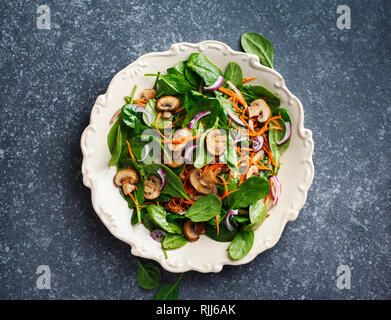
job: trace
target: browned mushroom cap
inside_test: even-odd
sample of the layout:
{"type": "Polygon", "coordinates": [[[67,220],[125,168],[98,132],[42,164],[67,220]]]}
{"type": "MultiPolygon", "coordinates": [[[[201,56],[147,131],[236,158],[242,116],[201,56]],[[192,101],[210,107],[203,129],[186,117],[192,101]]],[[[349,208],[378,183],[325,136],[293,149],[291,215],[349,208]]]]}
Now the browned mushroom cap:
{"type": "Polygon", "coordinates": [[[205,170],[205,172],[202,172],[202,170],[198,168],[194,168],[191,173],[189,178],[190,182],[197,192],[204,194],[217,193],[217,188],[214,181],[215,177],[212,170],[205,170]]]}
{"type": "Polygon", "coordinates": [[[186,146],[188,142],[186,139],[191,137],[192,135],[192,133],[190,129],[184,128],[183,129],[179,129],[175,131],[173,135],[172,140],[176,140],[183,141],[181,140],[182,138],[184,142],[175,144],[173,143],[168,144],[168,148],[173,151],[176,152],[182,151],[186,146]]]}
{"type": "Polygon", "coordinates": [[[163,204],[164,209],[169,212],[176,214],[180,214],[183,213],[183,209],[182,209],[179,207],[169,207],[168,202],[167,202],[163,204]]]}
{"type": "Polygon", "coordinates": [[[125,169],[118,171],[114,177],[114,183],[117,187],[121,187],[124,181],[126,180],[127,183],[133,184],[137,184],[139,180],[139,179],[138,175],[136,171],[132,169],[125,169]]]}
{"type": "Polygon", "coordinates": [[[208,152],[213,155],[218,156],[222,154],[225,150],[227,146],[227,138],[226,133],[224,130],[214,129],[207,134],[206,139],[206,144],[208,152]]]}
{"type": "Polygon", "coordinates": [[[248,113],[250,118],[258,116],[258,121],[261,122],[266,122],[269,118],[271,114],[271,111],[267,103],[262,99],[258,99],[253,101],[252,101],[249,107],[248,108],[248,113]]]}
{"type": "Polygon", "coordinates": [[[193,242],[198,240],[200,235],[201,234],[205,233],[206,229],[206,227],[205,222],[196,223],[189,219],[184,222],[183,227],[183,233],[186,238],[190,241],[193,242]]]}
{"type": "Polygon", "coordinates": [[[160,98],[159,98],[157,102],[155,107],[158,112],[172,112],[176,110],[178,108],[179,104],[179,99],[173,96],[165,96],[160,98]]]}
{"type": "Polygon", "coordinates": [[[257,167],[258,166],[253,165],[251,166],[250,166],[248,170],[246,175],[246,179],[247,179],[253,176],[257,176],[259,171],[257,167]]]}
{"type": "Polygon", "coordinates": [[[156,95],[156,90],[154,89],[146,89],[144,90],[143,90],[141,94],[141,98],[147,100],[147,101],[151,99],[154,99],[156,95]]]}
{"type": "Polygon", "coordinates": [[[176,169],[174,168],[178,168],[182,166],[184,162],[183,156],[182,156],[181,152],[173,152],[171,156],[171,159],[168,158],[164,152],[163,159],[165,164],[170,167],[176,169]]]}
{"type": "Polygon", "coordinates": [[[150,200],[152,200],[158,198],[160,194],[160,190],[162,183],[161,179],[158,176],[154,175],[150,175],[148,179],[144,181],[144,195],[145,199],[150,200]]]}
{"type": "Polygon", "coordinates": [[[162,113],[162,118],[165,119],[170,119],[172,117],[172,113],[167,111],[163,112],[162,113]]]}
{"type": "Polygon", "coordinates": [[[135,190],[136,186],[135,184],[127,183],[123,183],[122,186],[122,188],[124,195],[128,195],[135,190]]]}

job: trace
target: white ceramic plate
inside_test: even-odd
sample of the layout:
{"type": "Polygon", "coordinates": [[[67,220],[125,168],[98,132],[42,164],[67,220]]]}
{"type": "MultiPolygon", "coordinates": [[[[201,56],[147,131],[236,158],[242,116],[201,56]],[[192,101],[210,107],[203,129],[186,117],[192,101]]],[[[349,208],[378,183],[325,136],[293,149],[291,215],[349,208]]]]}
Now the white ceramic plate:
{"type": "Polygon", "coordinates": [[[303,127],[304,117],[302,104],[286,87],[282,76],[275,71],[261,65],[258,58],[253,55],[235,51],[223,43],[215,41],[206,41],[195,44],[189,43],[174,43],[168,51],[145,54],[129,65],[114,76],[105,94],[98,97],[91,111],[90,125],[83,132],[81,142],[83,157],[82,169],[84,185],[91,188],[92,205],[99,217],[114,236],[130,245],[132,255],[155,260],[165,269],[172,272],[183,272],[191,270],[202,272],[219,272],[225,264],[238,265],[248,263],[265,250],[274,246],[278,241],[287,222],[295,220],[305,203],[308,190],[313,180],[314,170],[312,159],[313,147],[312,132],[303,127]],[[281,97],[281,107],[288,109],[292,122],[292,135],[290,145],[281,158],[282,165],[278,177],[282,185],[282,195],[277,205],[270,210],[270,216],[255,232],[255,241],[249,254],[237,261],[230,260],[226,250],[230,243],[217,242],[202,235],[199,240],[177,249],[168,251],[168,259],[164,258],[160,243],[153,240],[143,225],[132,226],[130,222],[131,211],[113,183],[116,167],[109,168],[110,153],[106,141],[110,127],[109,122],[112,116],[124,103],[124,96],[129,95],[132,87],[137,84],[138,89],[136,94],[140,94],[143,89],[152,87],[155,77],[145,77],[144,74],[162,72],[180,61],[187,60],[192,52],[202,52],[215,64],[223,70],[230,61],[234,61],[241,65],[245,77],[258,77],[251,84],[262,85],[281,97]]]}

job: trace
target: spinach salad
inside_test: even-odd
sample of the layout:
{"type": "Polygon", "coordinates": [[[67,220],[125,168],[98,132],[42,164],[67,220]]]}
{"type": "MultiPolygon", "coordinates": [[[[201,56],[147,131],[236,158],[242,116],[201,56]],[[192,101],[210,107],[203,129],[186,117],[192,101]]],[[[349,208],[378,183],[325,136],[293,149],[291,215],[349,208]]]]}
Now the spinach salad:
{"type": "Polygon", "coordinates": [[[126,104],[113,115],[107,141],[111,155],[110,166],[118,166],[114,182],[130,209],[134,209],[131,218],[131,224],[144,224],[153,239],[160,242],[166,258],[168,251],[198,240],[202,233],[216,241],[231,242],[228,249],[229,257],[234,260],[242,259],[251,249],[254,239],[254,231],[268,218],[268,212],[277,202],[281,193],[281,186],[277,176],[280,165],[280,157],[289,145],[291,134],[291,121],[287,110],[280,108],[280,98],[264,87],[247,84],[257,78],[245,78],[239,64],[231,61],[223,72],[202,53],[192,53],[187,61],[181,61],[164,72],[144,75],[156,78],[153,88],[143,90],[139,99],[135,98],[138,86],[134,86],[131,96],[125,98],[126,104]]]}

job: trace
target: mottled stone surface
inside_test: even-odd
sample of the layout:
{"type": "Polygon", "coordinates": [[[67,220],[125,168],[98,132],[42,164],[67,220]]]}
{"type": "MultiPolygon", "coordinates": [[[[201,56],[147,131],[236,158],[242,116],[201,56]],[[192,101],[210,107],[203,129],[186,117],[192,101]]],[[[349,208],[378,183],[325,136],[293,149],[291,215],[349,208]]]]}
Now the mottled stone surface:
{"type": "MultiPolygon", "coordinates": [[[[218,274],[186,273],[180,285],[181,298],[186,299],[367,299],[391,299],[390,251],[391,215],[390,134],[391,98],[390,93],[391,1],[344,1],[351,9],[352,29],[340,31],[336,26],[338,1],[154,1],[148,5],[145,1],[13,1],[0,3],[0,169],[0,299],[151,299],[153,292],[141,289],[136,282],[137,265],[128,245],[114,238],[100,221],[92,209],[89,190],[82,185],[80,137],[89,120],[90,110],[97,96],[104,93],[112,76],[145,52],[167,50],[172,42],[218,40],[240,50],[239,36],[248,31],[259,32],[271,40],[275,48],[275,68],[283,75],[290,90],[302,100],[305,111],[305,126],[312,130],[315,143],[315,178],[305,206],[295,222],[288,224],[278,244],[245,266],[226,267],[218,274]],[[35,269],[40,265],[49,265],[52,272],[51,290],[37,290],[35,269]],[[51,30],[36,29],[36,10],[39,4],[48,4],[51,10],[51,30]],[[339,290],[336,285],[336,269],[341,264],[349,266],[352,274],[350,290],[339,290]]],[[[174,280],[177,276],[164,271],[164,282],[174,280]]]]}

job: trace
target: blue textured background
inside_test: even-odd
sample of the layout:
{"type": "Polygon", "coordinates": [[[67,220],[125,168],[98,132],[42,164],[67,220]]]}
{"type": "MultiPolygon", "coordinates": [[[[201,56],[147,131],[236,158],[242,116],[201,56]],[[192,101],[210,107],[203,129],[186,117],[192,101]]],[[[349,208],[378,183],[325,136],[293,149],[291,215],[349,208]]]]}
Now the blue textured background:
{"type": "MultiPolygon", "coordinates": [[[[110,235],[92,209],[89,190],[82,185],[80,137],[89,120],[90,111],[97,96],[104,93],[112,76],[145,52],[167,50],[173,42],[197,42],[208,39],[219,40],[238,50],[240,36],[247,31],[259,32],[272,41],[275,48],[275,67],[285,78],[288,88],[302,100],[305,111],[305,126],[312,130],[315,143],[315,179],[308,195],[308,201],[295,222],[288,224],[278,244],[247,265],[236,267],[227,266],[218,274],[186,273],[180,285],[181,299],[343,299],[391,299],[391,221],[390,132],[391,98],[390,93],[391,1],[152,1],[14,1],[0,3],[0,133],[0,299],[150,299],[154,292],[141,289],[136,282],[137,263],[128,246],[110,235]],[[52,290],[37,290],[35,269],[40,265],[49,265],[52,272],[52,290]],[[51,10],[52,30],[36,29],[36,10],[39,4],[48,4],[51,10]],[[351,7],[352,23],[351,30],[336,29],[337,8],[341,3],[351,7]],[[349,265],[352,275],[350,291],[336,288],[336,269],[341,264],[349,265]]],[[[177,276],[164,271],[164,282],[173,281],[177,276]]]]}

